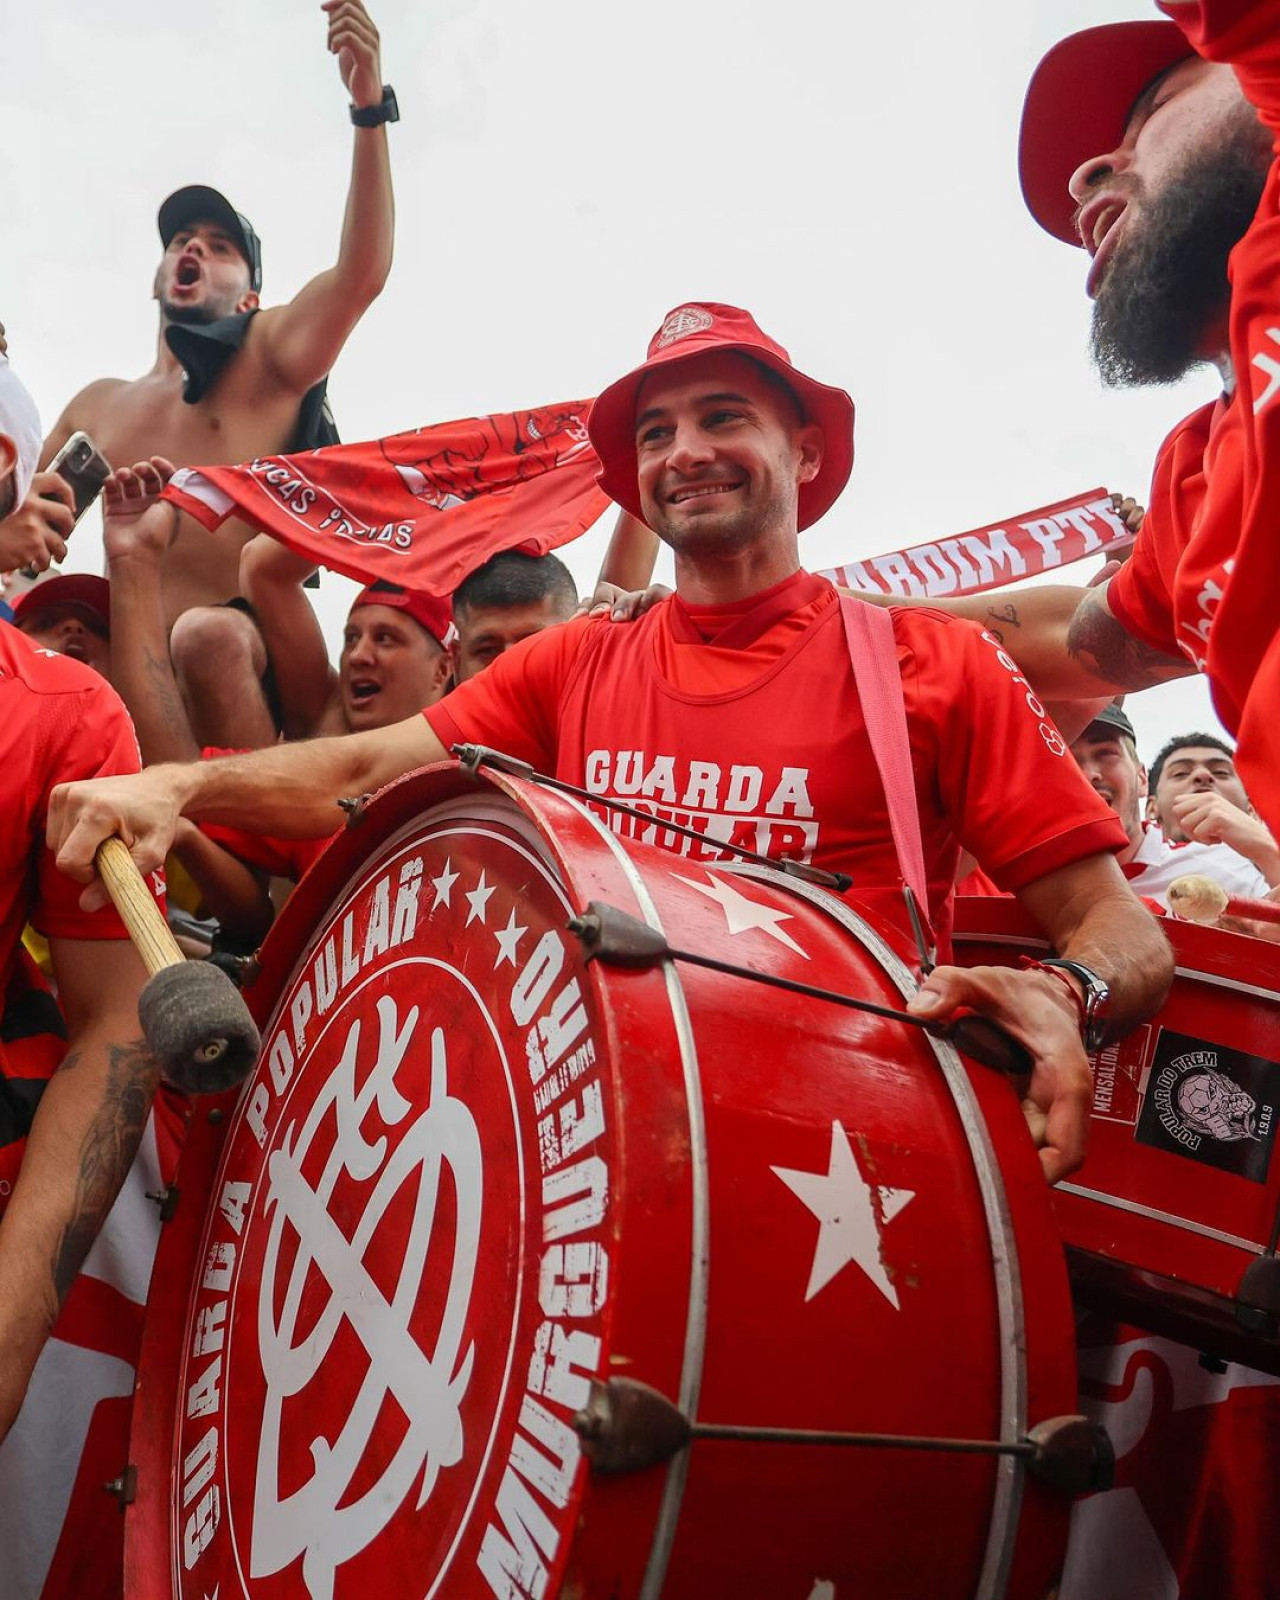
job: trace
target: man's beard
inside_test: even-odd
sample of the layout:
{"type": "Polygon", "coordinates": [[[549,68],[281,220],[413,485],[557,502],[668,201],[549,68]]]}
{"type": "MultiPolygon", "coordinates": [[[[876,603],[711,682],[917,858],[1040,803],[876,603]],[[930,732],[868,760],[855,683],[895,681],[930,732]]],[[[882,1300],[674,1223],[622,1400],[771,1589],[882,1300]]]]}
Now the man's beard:
{"type": "Polygon", "coordinates": [[[1261,197],[1270,158],[1270,140],[1250,106],[1244,106],[1241,126],[1229,124],[1222,149],[1198,151],[1153,199],[1142,203],[1127,237],[1118,244],[1094,302],[1090,345],[1102,381],[1109,387],[1171,384],[1181,378],[1198,362],[1213,355],[1203,347],[1206,333],[1226,309],[1229,293],[1227,257],[1251,224],[1261,197]]]}

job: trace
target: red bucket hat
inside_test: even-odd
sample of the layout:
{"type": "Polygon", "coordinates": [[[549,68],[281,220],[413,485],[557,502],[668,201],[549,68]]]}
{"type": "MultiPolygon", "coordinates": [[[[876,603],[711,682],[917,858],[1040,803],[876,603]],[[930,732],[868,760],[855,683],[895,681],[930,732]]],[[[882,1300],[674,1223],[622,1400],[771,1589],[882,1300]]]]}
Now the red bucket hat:
{"type": "Polygon", "coordinates": [[[1034,71],[1024,102],[1019,141],[1019,165],[1022,190],[1028,209],[1046,231],[1065,242],[1079,246],[1081,242],[1074,225],[1076,205],[1067,188],[1070,177],[1083,162],[1113,150],[1121,140],[1132,107],[1152,81],[1194,52],[1178,25],[1172,21],[1142,20],[1097,26],[1068,36],[1050,49],[1034,71]]]}
{"type": "Polygon", "coordinates": [[[824,435],[824,459],[816,479],[799,487],[797,528],[804,529],[819,519],[837,499],[850,476],[853,460],[854,403],[846,391],[822,384],[795,369],[786,350],[763,333],[748,312],[721,303],[685,303],[669,313],[649,344],[646,362],[607,388],[594,400],[587,424],[591,441],[603,465],[597,481],[615,502],[643,521],[637,475],[634,407],[644,377],[656,368],[722,350],[741,352],[771,369],[793,390],[805,421],[819,424],[824,435]]]}
{"type": "Polygon", "coordinates": [[[450,601],[400,587],[385,580],[377,580],[359,593],[350,608],[351,612],[365,605],[382,605],[405,612],[429,633],[443,648],[448,646],[454,633],[450,601]]]}

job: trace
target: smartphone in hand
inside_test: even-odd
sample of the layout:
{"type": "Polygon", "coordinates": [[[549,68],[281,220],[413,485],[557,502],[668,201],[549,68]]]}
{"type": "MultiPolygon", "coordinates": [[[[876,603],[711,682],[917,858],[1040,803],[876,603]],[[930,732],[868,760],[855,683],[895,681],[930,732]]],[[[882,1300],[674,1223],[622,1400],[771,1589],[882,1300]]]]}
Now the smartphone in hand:
{"type": "Polygon", "coordinates": [[[72,489],[74,497],[74,515],[76,524],[98,497],[112,470],[110,464],[97,448],[89,436],[81,430],[71,435],[49,463],[48,470],[59,474],[72,489]]]}

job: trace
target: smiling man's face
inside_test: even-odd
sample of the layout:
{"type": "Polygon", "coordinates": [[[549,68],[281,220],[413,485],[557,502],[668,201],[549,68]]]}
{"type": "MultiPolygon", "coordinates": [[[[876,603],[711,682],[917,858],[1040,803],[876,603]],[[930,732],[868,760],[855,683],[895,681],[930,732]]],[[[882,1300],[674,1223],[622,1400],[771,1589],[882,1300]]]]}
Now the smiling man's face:
{"type": "Polygon", "coordinates": [[[795,528],[799,485],[814,475],[821,460],[820,431],[802,422],[797,403],[783,384],[770,379],[756,362],[735,352],[715,352],[656,371],[644,381],[637,398],[636,437],[638,487],[647,524],[679,554],[695,555],[700,549],[720,553],[746,547],[777,527],[795,528]]]}

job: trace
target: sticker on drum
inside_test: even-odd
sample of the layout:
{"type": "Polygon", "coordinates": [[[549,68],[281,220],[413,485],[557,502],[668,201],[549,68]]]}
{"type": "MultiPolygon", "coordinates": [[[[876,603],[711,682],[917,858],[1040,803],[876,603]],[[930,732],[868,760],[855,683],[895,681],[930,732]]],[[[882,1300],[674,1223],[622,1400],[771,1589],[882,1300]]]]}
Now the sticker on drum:
{"type": "Polygon", "coordinates": [[[1165,1029],[1160,1030],[1135,1135],[1137,1141],[1238,1175],[1260,1184],[1266,1182],[1275,1134],[1275,1103],[1280,1085],[1280,1065],[1269,1059],[1165,1029]]]}
{"type": "Polygon", "coordinates": [[[509,1522],[533,1537],[537,1563],[550,1565],[572,1512],[578,1446],[569,1424],[601,1362],[610,1271],[606,1239],[611,1143],[588,998],[571,970],[565,894],[544,861],[511,836],[489,838],[490,871],[475,860],[476,832],[418,837],[382,853],[333,908],[279,1004],[260,1067],[226,1141],[191,1304],[175,1460],[180,1488],[174,1503],[175,1592],[188,1596],[374,1593],[391,1572],[434,1572],[428,1593],[497,1592],[528,1557],[507,1539],[509,1522]],[[491,860],[503,851],[519,860],[495,877],[491,860]]]}

